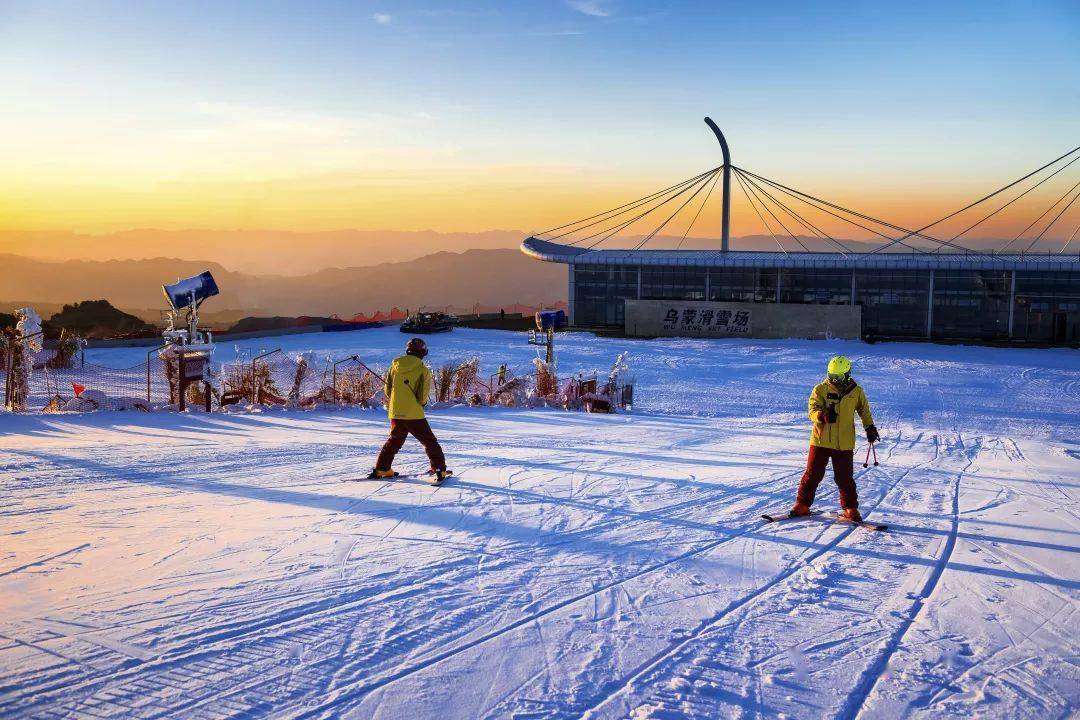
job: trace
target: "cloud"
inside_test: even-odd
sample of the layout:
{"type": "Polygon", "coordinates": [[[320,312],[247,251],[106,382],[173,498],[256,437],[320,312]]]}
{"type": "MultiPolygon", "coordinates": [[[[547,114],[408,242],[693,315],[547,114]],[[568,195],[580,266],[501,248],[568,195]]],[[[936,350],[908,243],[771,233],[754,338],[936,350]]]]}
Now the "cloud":
{"type": "Polygon", "coordinates": [[[192,109],[196,115],[205,118],[207,122],[201,123],[187,133],[190,139],[199,142],[235,145],[336,143],[346,141],[357,136],[371,126],[371,119],[326,115],[289,109],[252,106],[227,102],[202,101],[195,103],[192,109]]]}
{"type": "Polygon", "coordinates": [[[383,25],[387,25],[391,23],[393,19],[391,15],[383,13],[375,13],[371,18],[378,24],[383,25]]]}
{"type": "Polygon", "coordinates": [[[567,5],[574,10],[583,14],[594,17],[609,17],[614,14],[607,0],[567,0],[567,5]]]}

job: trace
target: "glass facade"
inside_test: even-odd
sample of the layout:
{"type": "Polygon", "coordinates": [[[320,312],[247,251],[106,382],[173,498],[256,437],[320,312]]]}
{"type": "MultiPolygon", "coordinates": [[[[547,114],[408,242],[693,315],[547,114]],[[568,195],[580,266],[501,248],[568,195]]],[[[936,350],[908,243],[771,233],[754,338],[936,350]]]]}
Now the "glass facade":
{"type": "Polygon", "coordinates": [[[862,306],[863,334],[867,336],[898,337],[926,337],[930,279],[930,271],[868,269],[855,271],[856,304],[862,306]]]}
{"type": "Polygon", "coordinates": [[[624,317],[624,299],[636,299],[638,294],[638,267],[624,266],[588,265],[590,266],[574,266],[574,320],[576,324],[589,327],[610,326],[622,326],[624,317]]]}
{"type": "Polygon", "coordinates": [[[778,269],[774,268],[733,267],[729,268],[709,268],[709,300],[731,302],[762,302],[771,303],[776,302],[778,269]]]}
{"type": "Polygon", "coordinates": [[[785,303],[810,304],[833,304],[846,305],[851,303],[852,271],[839,269],[791,268],[780,270],[780,302],[785,303]]]}
{"type": "MultiPolygon", "coordinates": [[[[853,280],[855,305],[861,305],[864,337],[927,338],[929,315],[931,339],[1008,340],[1012,271],[934,269],[931,301],[931,270],[862,268],[854,270],[819,268],[642,266],[639,273],[638,266],[574,265],[574,321],[579,326],[621,327],[624,319],[624,299],[696,300],[772,303],[778,300],[783,303],[847,305],[851,302],[853,280]]],[[[1080,342],[1080,271],[1016,271],[1016,281],[1012,338],[1021,341],[1059,344],[1080,342]]]]}
{"type": "Polygon", "coordinates": [[[698,267],[647,267],[641,267],[641,299],[682,300],[705,300],[706,269],[698,267]]]}
{"type": "Polygon", "coordinates": [[[1014,310],[1014,338],[1034,342],[1063,343],[1080,341],[1080,272],[1017,271],[1014,310]]]}
{"type": "Polygon", "coordinates": [[[931,337],[945,339],[972,339],[995,340],[1008,338],[1008,305],[1012,272],[989,271],[936,270],[934,274],[933,312],[931,337]]]}

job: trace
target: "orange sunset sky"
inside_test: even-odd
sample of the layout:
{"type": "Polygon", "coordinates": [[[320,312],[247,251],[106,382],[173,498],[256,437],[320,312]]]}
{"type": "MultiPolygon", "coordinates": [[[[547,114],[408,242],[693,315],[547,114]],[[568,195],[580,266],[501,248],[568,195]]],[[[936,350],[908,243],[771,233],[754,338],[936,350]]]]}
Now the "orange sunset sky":
{"type": "MultiPolygon", "coordinates": [[[[65,231],[103,233],[134,228],[322,231],[342,228],[451,231],[539,230],[619,204],[720,164],[719,148],[700,118],[710,114],[729,136],[734,164],[905,226],[927,222],[1059,156],[1080,140],[1080,12],[1073,2],[998,3],[971,14],[961,4],[929,3],[915,7],[782,4],[723,8],[711,3],[610,2],[261,4],[0,3],[0,231],[65,231]]],[[[1077,179],[1071,169],[1016,209],[1038,209],[1077,179]]],[[[980,227],[982,237],[1007,237],[1032,217],[1021,212],[980,227]]],[[[733,233],[765,232],[736,189],[733,233]]],[[[709,206],[694,234],[716,234],[720,218],[709,206]]],[[[1054,235],[1066,235],[1080,219],[1074,212],[1054,235]]],[[[7,249],[33,254],[32,240],[17,241],[7,249]]],[[[859,238],[859,232],[822,223],[841,236],[859,238]]]]}

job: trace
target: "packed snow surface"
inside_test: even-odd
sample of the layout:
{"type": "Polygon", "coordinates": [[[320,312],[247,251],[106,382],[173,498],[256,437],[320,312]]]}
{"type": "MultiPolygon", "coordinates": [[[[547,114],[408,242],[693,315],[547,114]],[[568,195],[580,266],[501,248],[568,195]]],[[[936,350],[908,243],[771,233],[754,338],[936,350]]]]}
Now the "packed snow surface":
{"type": "MultiPolygon", "coordinates": [[[[589,415],[553,410],[457,409],[430,416],[457,476],[436,489],[421,478],[362,481],[385,434],[386,418],[378,411],[259,412],[246,414],[107,413],[0,417],[0,717],[597,718],[1066,718],[1080,714],[1080,352],[800,341],[613,340],[567,333],[557,338],[561,372],[601,369],[629,349],[638,391],[633,414],[589,415]],[[758,515],[790,506],[808,444],[805,399],[834,352],[851,356],[882,433],[878,467],[862,468],[864,445],[856,449],[856,475],[864,516],[890,527],[879,533],[818,517],[767,524],[758,515]]],[[[520,333],[459,330],[430,338],[432,364],[477,354],[489,373],[503,360],[522,368],[534,354],[520,333]]],[[[386,364],[406,337],[389,329],[248,342],[241,352],[279,346],[386,364]]],[[[93,351],[93,361],[123,367],[145,355],[138,349],[93,351]]],[[[423,469],[422,451],[411,440],[397,463],[402,471],[423,469]]],[[[830,471],[817,506],[836,507],[830,471]]]]}

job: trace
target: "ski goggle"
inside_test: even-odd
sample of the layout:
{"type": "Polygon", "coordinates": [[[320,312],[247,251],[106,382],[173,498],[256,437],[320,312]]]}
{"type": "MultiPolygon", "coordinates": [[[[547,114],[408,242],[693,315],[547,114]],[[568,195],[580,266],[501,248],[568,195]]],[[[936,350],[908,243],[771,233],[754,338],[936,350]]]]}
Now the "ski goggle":
{"type": "Polygon", "coordinates": [[[850,378],[850,373],[845,373],[840,375],[828,373],[828,379],[833,382],[842,384],[847,382],[850,378]]]}

